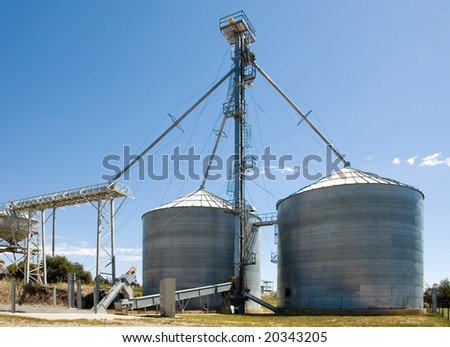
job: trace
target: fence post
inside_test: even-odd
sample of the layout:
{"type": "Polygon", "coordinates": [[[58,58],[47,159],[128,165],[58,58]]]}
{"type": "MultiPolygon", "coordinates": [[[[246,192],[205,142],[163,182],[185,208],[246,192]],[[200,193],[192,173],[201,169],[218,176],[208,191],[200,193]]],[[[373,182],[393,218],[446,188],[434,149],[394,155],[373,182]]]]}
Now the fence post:
{"type": "Polygon", "coordinates": [[[437,305],[437,293],[436,288],[432,288],[431,296],[432,302],[432,308],[431,312],[434,313],[436,313],[437,305]]]}
{"type": "Polygon", "coordinates": [[[12,280],[12,287],[11,292],[12,296],[11,307],[11,313],[16,313],[16,281],[14,277],[12,280]]]}
{"type": "Polygon", "coordinates": [[[53,307],[56,307],[57,305],[57,291],[56,287],[53,287],[53,307]]]}
{"type": "Polygon", "coordinates": [[[75,278],[75,274],[71,273],[69,273],[68,276],[68,308],[72,308],[75,307],[75,295],[74,286],[75,278]]]}
{"type": "Polygon", "coordinates": [[[82,309],[82,299],[81,290],[82,290],[81,286],[81,282],[79,279],[77,282],[77,309],[80,310],[82,309]]]}

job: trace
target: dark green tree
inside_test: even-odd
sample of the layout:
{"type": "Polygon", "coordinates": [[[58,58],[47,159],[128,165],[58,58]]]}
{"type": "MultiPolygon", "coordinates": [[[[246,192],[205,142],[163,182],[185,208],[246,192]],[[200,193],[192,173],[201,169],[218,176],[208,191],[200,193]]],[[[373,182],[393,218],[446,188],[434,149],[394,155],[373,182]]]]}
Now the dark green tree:
{"type": "MultiPolygon", "coordinates": [[[[8,264],[7,268],[9,275],[19,280],[20,280],[24,279],[25,269],[25,261],[21,261],[17,264],[14,263],[9,265],[8,264]]],[[[30,266],[30,271],[34,271],[37,267],[35,263],[31,263],[30,266]]]]}
{"type": "Polygon", "coordinates": [[[449,279],[445,279],[440,281],[440,282],[437,288],[437,294],[438,302],[441,302],[441,305],[444,306],[448,307],[448,306],[450,302],[450,283],[449,279]]]}
{"type": "Polygon", "coordinates": [[[441,280],[439,284],[435,283],[433,285],[431,288],[427,288],[424,293],[424,302],[431,306],[432,302],[432,288],[436,288],[436,289],[437,302],[439,306],[449,307],[448,306],[450,303],[450,282],[448,278],[441,280]]]}
{"type": "MultiPolygon", "coordinates": [[[[19,276],[19,268],[17,264],[11,264],[7,266],[7,269],[10,275],[15,278],[18,279],[23,278],[23,273],[20,274],[21,276],[20,278],[19,276]]],[[[23,262],[22,263],[23,265],[23,262]]]]}
{"type": "Polygon", "coordinates": [[[70,270],[71,273],[75,273],[76,275],[77,280],[79,280],[84,284],[88,284],[93,282],[92,276],[90,272],[84,270],[84,268],[82,264],[75,262],[74,263],[70,263],[72,264],[72,268],[70,270]]]}
{"type": "Polygon", "coordinates": [[[57,256],[53,257],[47,256],[46,260],[47,262],[47,282],[52,283],[67,282],[68,274],[73,272],[76,276],[76,279],[81,281],[83,284],[87,284],[92,283],[92,277],[90,272],[84,270],[82,264],[78,263],[73,263],[69,261],[66,257],[62,256],[57,256]]]}

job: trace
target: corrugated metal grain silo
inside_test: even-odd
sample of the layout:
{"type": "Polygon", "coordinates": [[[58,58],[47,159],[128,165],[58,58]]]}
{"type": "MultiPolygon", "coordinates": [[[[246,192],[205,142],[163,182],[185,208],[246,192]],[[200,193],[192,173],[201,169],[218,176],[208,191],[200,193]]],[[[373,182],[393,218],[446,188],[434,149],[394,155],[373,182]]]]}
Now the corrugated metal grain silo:
{"type": "MultiPolygon", "coordinates": [[[[233,212],[233,206],[225,200],[205,190],[202,189],[152,210],[143,215],[143,295],[159,293],[159,282],[165,278],[176,278],[176,286],[178,290],[191,288],[227,282],[230,276],[234,275],[234,266],[235,224],[237,216],[233,212]]],[[[221,294],[207,298],[190,299],[187,309],[201,308],[206,302],[210,308],[218,307],[222,301],[221,294]]],[[[251,287],[252,292],[260,289],[259,281],[254,291],[251,287]]],[[[259,271],[259,267],[252,270],[259,271]]]]}
{"type": "Polygon", "coordinates": [[[349,167],[345,168],[308,186],[277,203],[279,228],[278,257],[278,306],[284,308],[286,312],[323,312],[348,310],[354,313],[399,313],[409,311],[421,311],[423,305],[423,193],[411,186],[349,167]]]}
{"type": "MultiPolygon", "coordinates": [[[[260,235],[259,228],[253,224],[261,221],[261,219],[254,214],[248,213],[246,218],[247,222],[245,237],[245,246],[247,257],[247,261],[244,270],[244,278],[245,286],[251,290],[251,294],[261,299],[261,273],[260,269],[261,265],[260,242],[260,235]]],[[[251,313],[258,313],[262,312],[260,305],[250,300],[246,302],[246,312],[251,313]]]]}

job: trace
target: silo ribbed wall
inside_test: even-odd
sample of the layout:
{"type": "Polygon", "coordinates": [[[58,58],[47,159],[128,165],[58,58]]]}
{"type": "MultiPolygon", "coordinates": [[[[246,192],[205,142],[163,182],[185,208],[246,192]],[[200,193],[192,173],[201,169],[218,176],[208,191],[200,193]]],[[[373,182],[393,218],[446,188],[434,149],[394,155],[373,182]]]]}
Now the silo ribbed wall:
{"type": "Polygon", "coordinates": [[[309,310],[410,309],[422,309],[423,302],[423,194],[417,190],[401,185],[377,184],[346,184],[301,191],[279,202],[278,209],[279,236],[278,249],[278,306],[293,311],[309,310]]]}
{"type": "MultiPolygon", "coordinates": [[[[171,277],[176,279],[176,286],[177,290],[185,289],[227,282],[229,278],[234,273],[233,260],[234,243],[233,245],[235,217],[225,209],[201,207],[174,207],[153,210],[143,216],[143,287],[144,295],[159,293],[159,283],[162,279],[171,277]]],[[[191,299],[188,308],[200,308],[207,302],[210,308],[217,307],[221,301],[221,294],[207,298],[191,299]]]]}
{"type": "MultiPolygon", "coordinates": [[[[249,264],[244,267],[244,273],[245,287],[249,288],[252,295],[261,298],[261,271],[260,236],[260,231],[258,227],[255,226],[247,228],[246,236],[246,242],[252,244],[251,250],[255,255],[255,264],[249,264]]],[[[260,305],[252,301],[246,301],[246,308],[247,312],[253,312],[257,313],[262,311],[260,305]]],[[[254,215],[249,215],[248,220],[249,224],[260,221],[260,219],[254,215]]]]}

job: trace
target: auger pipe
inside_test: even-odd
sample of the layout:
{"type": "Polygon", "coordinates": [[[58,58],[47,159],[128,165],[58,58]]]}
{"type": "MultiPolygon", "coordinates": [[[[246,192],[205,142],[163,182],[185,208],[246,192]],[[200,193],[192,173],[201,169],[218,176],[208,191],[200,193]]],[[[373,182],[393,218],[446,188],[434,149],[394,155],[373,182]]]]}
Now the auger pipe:
{"type": "Polygon", "coordinates": [[[204,174],[204,176],[200,189],[204,189],[206,182],[208,178],[210,169],[218,147],[223,131],[227,119],[227,115],[230,109],[234,95],[234,90],[233,88],[229,102],[228,102],[226,111],[223,118],[219,132],[218,132],[214,147],[206,170],[204,174]]]}
{"type": "Polygon", "coordinates": [[[136,164],[138,161],[142,159],[145,154],[149,151],[158,143],[170,132],[176,127],[199,105],[215,90],[235,71],[232,69],[219,81],[210,89],[190,108],[177,120],[163,133],[152,143],[134,159],[120,172],[109,182],[112,183],[116,181],[128,171],[130,170],[132,166],[136,164]]]}
{"type": "Polygon", "coordinates": [[[276,84],[256,63],[252,63],[255,67],[261,74],[288,103],[300,116],[311,128],[325,143],[336,155],[344,164],[346,167],[350,166],[350,162],[347,161],[344,157],[328,140],[314,125],[308,118],[290,99],[276,84]]]}

